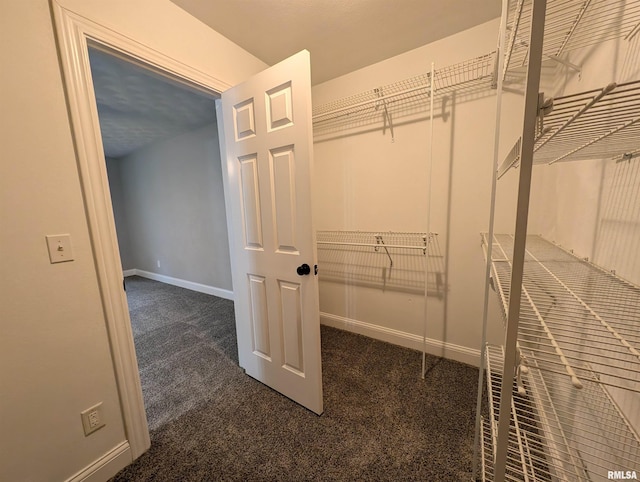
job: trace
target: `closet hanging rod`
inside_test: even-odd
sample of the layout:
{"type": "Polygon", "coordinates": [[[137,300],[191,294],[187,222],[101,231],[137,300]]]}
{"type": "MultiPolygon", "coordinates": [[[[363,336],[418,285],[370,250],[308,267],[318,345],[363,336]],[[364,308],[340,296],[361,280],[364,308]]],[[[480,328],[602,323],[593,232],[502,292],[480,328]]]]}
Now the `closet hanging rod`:
{"type": "Polygon", "coordinates": [[[371,247],[378,248],[382,247],[404,249],[409,249],[424,250],[426,246],[402,245],[379,244],[371,243],[366,243],[344,242],[337,242],[321,241],[317,241],[317,244],[322,245],[333,245],[348,246],[371,247]]]}
{"type": "MultiPolygon", "coordinates": [[[[328,117],[334,114],[353,109],[358,107],[365,106],[389,99],[412,93],[417,91],[429,89],[430,84],[426,84],[416,87],[415,87],[398,92],[381,96],[364,101],[338,108],[325,112],[313,115],[312,119],[316,120],[324,117],[328,117]]],[[[384,89],[380,87],[376,89],[384,89]]]]}

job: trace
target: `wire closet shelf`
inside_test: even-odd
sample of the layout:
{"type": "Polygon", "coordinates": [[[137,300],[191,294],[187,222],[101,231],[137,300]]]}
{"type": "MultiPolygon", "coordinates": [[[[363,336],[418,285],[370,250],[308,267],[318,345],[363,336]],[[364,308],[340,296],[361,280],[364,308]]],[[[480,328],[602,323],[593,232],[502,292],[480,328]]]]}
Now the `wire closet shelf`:
{"type": "Polygon", "coordinates": [[[385,127],[392,128],[392,117],[417,112],[423,112],[430,101],[432,86],[435,100],[449,93],[463,89],[470,90],[477,88],[487,89],[494,81],[496,52],[487,54],[445,67],[433,71],[433,87],[431,80],[431,72],[382,86],[318,106],[313,108],[313,118],[314,134],[321,135],[345,128],[363,125],[383,120],[385,127]]]}
{"type": "MultiPolygon", "coordinates": [[[[620,38],[628,39],[637,34],[640,27],[640,0],[613,1],[609,0],[548,0],[544,33],[543,58],[558,60],[565,52],[594,45],[611,39],[620,38]]],[[[508,72],[527,65],[529,41],[531,33],[530,24],[533,0],[510,1],[507,17],[507,37],[503,77],[508,72]]]]}
{"type": "MultiPolygon", "coordinates": [[[[637,431],[640,424],[640,334],[639,326],[640,288],[537,236],[528,236],[517,348],[519,361],[511,406],[511,423],[508,443],[506,480],[566,481],[607,480],[609,470],[637,471],[640,460],[640,438],[637,431]]],[[[486,346],[487,385],[489,400],[489,420],[483,421],[483,475],[491,480],[492,458],[495,448],[504,353],[503,347],[486,346]]],[[[513,236],[495,235],[493,241],[492,278],[506,318],[508,304],[513,236]]]]}
{"type": "Polygon", "coordinates": [[[611,158],[623,159],[637,153],[640,149],[640,80],[617,85],[613,83],[601,89],[560,97],[553,99],[553,110],[548,114],[541,117],[534,150],[534,163],[546,163],[550,164],[561,161],[566,161],[611,158]]]}
{"type": "MultiPolygon", "coordinates": [[[[592,90],[555,98],[546,99],[542,101],[537,123],[533,162],[537,164],[553,164],[557,162],[612,158],[618,160],[632,159],[640,154],[640,81],[632,81],[621,84],[612,83],[601,89],[592,90]]],[[[509,169],[519,163],[520,157],[521,139],[519,138],[498,169],[498,178],[502,177],[509,169]]]]}
{"type": "Polygon", "coordinates": [[[438,250],[435,233],[417,232],[350,231],[336,230],[332,231],[318,231],[316,235],[318,250],[318,260],[321,267],[319,274],[321,280],[330,280],[358,284],[385,289],[392,289],[424,293],[426,288],[429,292],[441,292],[441,282],[437,268],[438,250]],[[427,286],[425,289],[425,269],[430,266],[427,286]]]}

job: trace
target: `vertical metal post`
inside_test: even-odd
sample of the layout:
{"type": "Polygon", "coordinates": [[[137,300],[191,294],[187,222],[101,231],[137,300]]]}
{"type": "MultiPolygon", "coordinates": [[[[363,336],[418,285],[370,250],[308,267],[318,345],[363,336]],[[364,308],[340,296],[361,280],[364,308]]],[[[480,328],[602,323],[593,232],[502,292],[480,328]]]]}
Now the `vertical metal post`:
{"type": "Polygon", "coordinates": [[[427,222],[427,247],[425,257],[425,276],[424,299],[424,316],[422,358],[421,378],[424,379],[426,370],[426,348],[428,309],[428,285],[429,263],[429,244],[431,243],[430,226],[431,198],[432,177],[433,155],[433,144],[434,116],[435,70],[434,62],[431,63],[430,86],[430,123],[429,152],[427,188],[428,196],[428,203],[426,220],[427,222]]]}
{"type": "Polygon", "coordinates": [[[496,102],[496,111],[493,152],[493,160],[491,174],[492,181],[487,253],[485,276],[484,301],[482,325],[482,340],[480,350],[480,360],[478,380],[478,388],[476,408],[476,420],[474,440],[473,469],[473,476],[478,477],[478,465],[481,440],[481,426],[485,357],[485,348],[487,341],[488,307],[490,290],[490,283],[493,236],[494,231],[497,178],[497,174],[499,163],[499,146],[502,100],[503,72],[505,59],[504,52],[504,47],[506,40],[506,28],[508,12],[509,0],[502,0],[502,15],[498,38],[496,71],[494,75],[497,83],[496,102]]]}
{"type": "Polygon", "coordinates": [[[495,481],[502,482],[505,476],[511,418],[511,409],[514,372],[517,354],[516,347],[520,310],[529,206],[536,124],[538,112],[538,102],[546,8],[546,0],[533,0],[530,32],[531,36],[529,47],[529,60],[525,93],[525,103],[521,150],[521,160],[519,180],[512,266],[506,334],[504,343],[505,351],[499,409],[498,436],[495,458],[495,481]]]}

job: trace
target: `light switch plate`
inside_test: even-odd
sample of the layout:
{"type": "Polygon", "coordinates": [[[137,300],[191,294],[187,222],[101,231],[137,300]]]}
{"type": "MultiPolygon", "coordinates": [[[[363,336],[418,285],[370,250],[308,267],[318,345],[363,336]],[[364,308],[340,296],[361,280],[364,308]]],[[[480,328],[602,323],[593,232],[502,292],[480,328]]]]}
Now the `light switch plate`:
{"type": "Polygon", "coordinates": [[[69,234],[63,234],[61,235],[47,235],[46,237],[50,260],[51,263],[55,263],[71,261],[74,259],[71,243],[71,239],[69,234]]]}

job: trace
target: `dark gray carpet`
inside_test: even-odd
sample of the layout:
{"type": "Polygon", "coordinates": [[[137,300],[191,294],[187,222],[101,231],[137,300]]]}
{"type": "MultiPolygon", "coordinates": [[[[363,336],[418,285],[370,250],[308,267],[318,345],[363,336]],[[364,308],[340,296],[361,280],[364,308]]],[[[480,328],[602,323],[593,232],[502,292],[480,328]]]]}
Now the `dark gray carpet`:
{"type": "Polygon", "coordinates": [[[152,448],[115,477],[112,481],[414,481],[471,481],[471,467],[477,369],[463,364],[433,357],[428,358],[429,370],[425,380],[419,379],[420,356],[418,352],[328,327],[322,327],[322,352],[325,413],[319,417],[244,374],[237,364],[232,302],[139,278],[127,278],[127,287],[143,388],[151,432],[152,448]]]}

